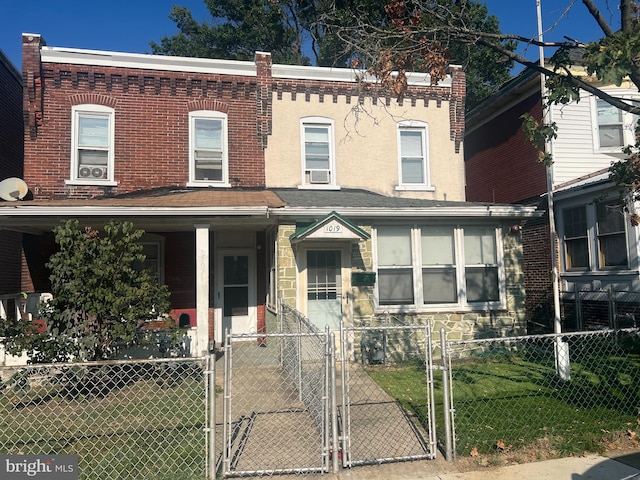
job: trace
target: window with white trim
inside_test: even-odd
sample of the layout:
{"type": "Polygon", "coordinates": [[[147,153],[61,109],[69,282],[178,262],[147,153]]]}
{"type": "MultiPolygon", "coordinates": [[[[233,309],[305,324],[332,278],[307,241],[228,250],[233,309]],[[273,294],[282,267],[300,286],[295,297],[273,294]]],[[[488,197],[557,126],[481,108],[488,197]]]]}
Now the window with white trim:
{"type": "MultiPolygon", "coordinates": [[[[624,146],[635,144],[635,130],[638,119],[638,115],[634,115],[623,111],[605,101],[597,98],[595,102],[596,108],[596,116],[598,149],[608,151],[618,151],[624,146]]],[[[640,104],[637,100],[631,102],[637,105],[640,104]]]]}
{"type": "Polygon", "coordinates": [[[227,115],[221,112],[213,111],[194,111],[189,113],[190,143],[190,183],[204,186],[224,184],[228,184],[228,162],[227,115]]]}
{"type": "Polygon", "coordinates": [[[302,176],[302,186],[321,188],[335,185],[335,172],[334,135],[333,120],[319,117],[307,117],[302,119],[301,126],[302,176]]]}
{"type": "Polygon", "coordinates": [[[400,183],[399,188],[425,188],[430,187],[429,156],[428,153],[428,124],[423,122],[413,121],[403,121],[398,124],[399,175],[400,183]]]}
{"type": "Polygon", "coordinates": [[[377,270],[377,298],[379,306],[403,309],[427,310],[444,306],[463,308],[486,307],[495,308],[503,306],[505,295],[505,285],[501,241],[498,228],[480,226],[466,227],[441,225],[443,226],[386,226],[376,227],[374,236],[377,270]]]}
{"type": "Polygon", "coordinates": [[[84,104],[72,106],[72,137],[71,160],[71,181],[86,184],[101,184],[114,181],[114,109],[100,105],[84,104]]]}
{"type": "Polygon", "coordinates": [[[564,271],[602,271],[628,268],[628,249],[625,214],[622,206],[618,200],[607,200],[561,209],[561,234],[564,271]]]}

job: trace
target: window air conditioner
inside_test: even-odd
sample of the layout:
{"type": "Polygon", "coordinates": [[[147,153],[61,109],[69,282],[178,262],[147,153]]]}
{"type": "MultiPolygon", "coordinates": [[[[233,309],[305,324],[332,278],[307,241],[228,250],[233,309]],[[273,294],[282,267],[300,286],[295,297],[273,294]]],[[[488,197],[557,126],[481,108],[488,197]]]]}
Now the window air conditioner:
{"type": "Polygon", "coordinates": [[[96,179],[107,179],[107,167],[103,166],[91,165],[85,165],[80,167],[79,172],[79,178],[96,179]]]}
{"type": "Polygon", "coordinates": [[[329,184],[330,174],[329,170],[310,170],[309,173],[310,183],[315,184],[329,184]]]}

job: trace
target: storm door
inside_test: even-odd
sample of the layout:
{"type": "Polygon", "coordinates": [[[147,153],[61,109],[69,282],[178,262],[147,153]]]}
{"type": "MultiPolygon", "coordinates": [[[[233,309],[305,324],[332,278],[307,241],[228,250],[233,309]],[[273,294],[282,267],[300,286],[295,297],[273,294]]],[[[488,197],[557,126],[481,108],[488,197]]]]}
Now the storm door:
{"type": "Polygon", "coordinates": [[[327,324],[332,329],[339,329],[342,312],[342,288],[341,265],[341,250],[307,250],[307,318],[322,331],[327,324]]]}

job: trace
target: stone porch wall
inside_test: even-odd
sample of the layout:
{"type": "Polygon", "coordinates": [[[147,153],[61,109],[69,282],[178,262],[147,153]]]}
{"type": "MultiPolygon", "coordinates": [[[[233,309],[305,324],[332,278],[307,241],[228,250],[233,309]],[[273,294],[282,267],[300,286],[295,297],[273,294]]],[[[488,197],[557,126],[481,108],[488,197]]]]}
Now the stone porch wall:
{"type": "MultiPolygon", "coordinates": [[[[375,313],[374,287],[353,287],[353,320],[355,325],[379,325],[387,323],[422,324],[429,320],[432,324],[434,339],[439,344],[440,330],[444,327],[449,340],[462,340],[522,335],[526,334],[525,297],[522,244],[519,230],[514,232],[508,225],[502,229],[503,238],[507,309],[501,310],[479,311],[457,311],[394,313],[375,313]]],[[[297,283],[296,264],[289,237],[296,229],[292,226],[279,226],[277,248],[278,266],[278,295],[291,305],[295,305],[297,283]]],[[[363,271],[373,271],[373,263],[372,240],[352,245],[351,253],[352,272],[363,271]]],[[[359,225],[369,233],[372,227],[359,225]]]]}

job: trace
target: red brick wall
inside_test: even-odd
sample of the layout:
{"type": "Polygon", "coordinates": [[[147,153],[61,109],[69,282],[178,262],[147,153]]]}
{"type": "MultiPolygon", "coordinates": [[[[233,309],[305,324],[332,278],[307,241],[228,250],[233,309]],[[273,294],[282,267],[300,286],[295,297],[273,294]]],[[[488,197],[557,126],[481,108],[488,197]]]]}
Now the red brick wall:
{"type": "Polygon", "coordinates": [[[465,141],[465,157],[466,197],[467,201],[506,203],[517,203],[536,197],[546,192],[546,179],[545,166],[538,161],[538,151],[523,134],[521,115],[528,112],[537,119],[542,119],[541,99],[538,93],[530,96],[500,115],[467,134],[465,141]]]}
{"type": "Polygon", "coordinates": [[[257,84],[255,78],[212,74],[199,74],[63,64],[40,64],[33,52],[37,46],[23,38],[23,71],[25,75],[25,108],[28,126],[25,148],[25,177],[35,194],[35,198],[89,197],[106,193],[116,194],[165,186],[184,186],[189,178],[189,135],[188,114],[192,110],[211,109],[228,113],[229,168],[230,184],[247,188],[264,186],[264,154],[256,120],[257,104],[256,100],[257,84]],[[71,107],[83,103],[94,103],[115,108],[115,178],[118,187],[66,186],[64,181],[70,177],[71,137],[71,107]]]}

